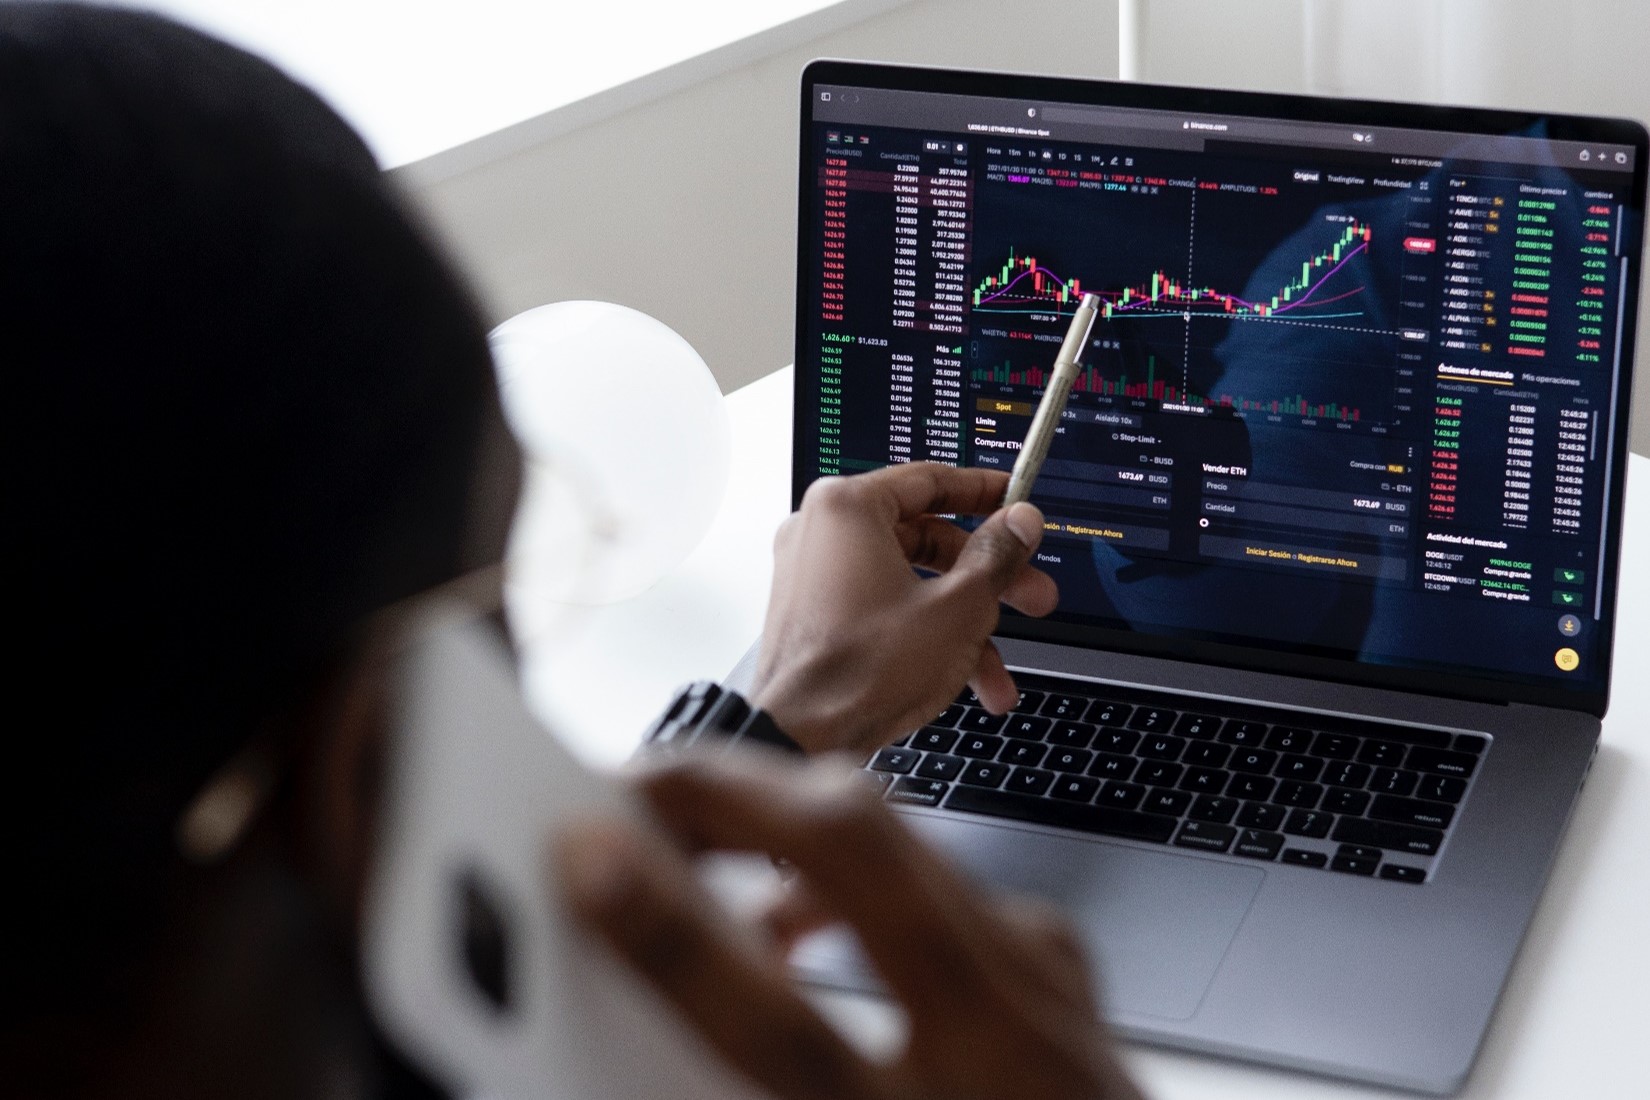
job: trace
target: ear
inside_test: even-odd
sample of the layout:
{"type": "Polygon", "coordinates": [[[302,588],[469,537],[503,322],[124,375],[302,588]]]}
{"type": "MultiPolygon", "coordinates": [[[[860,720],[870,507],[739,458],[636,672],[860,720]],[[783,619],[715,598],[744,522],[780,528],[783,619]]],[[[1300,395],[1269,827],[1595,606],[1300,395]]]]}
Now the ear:
{"type": "Polygon", "coordinates": [[[295,794],[296,828],[301,860],[330,904],[352,929],[360,925],[366,882],[374,853],[375,831],[393,722],[390,676],[393,666],[388,647],[371,640],[345,662],[319,697],[306,729],[295,794]]]}

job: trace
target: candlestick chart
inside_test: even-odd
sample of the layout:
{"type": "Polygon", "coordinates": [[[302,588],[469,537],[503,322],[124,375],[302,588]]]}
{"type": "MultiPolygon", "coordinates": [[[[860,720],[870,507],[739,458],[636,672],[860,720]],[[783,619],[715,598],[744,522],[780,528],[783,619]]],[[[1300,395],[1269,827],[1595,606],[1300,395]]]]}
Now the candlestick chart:
{"type": "Polygon", "coordinates": [[[1366,288],[1347,267],[1371,247],[1372,229],[1353,221],[1323,250],[1302,260],[1298,276],[1257,301],[1211,285],[1193,285],[1160,267],[1138,283],[1117,288],[1085,286],[1081,276],[1059,274],[1030,254],[1011,251],[999,270],[984,276],[972,290],[972,306],[976,313],[1039,314],[1074,311],[1083,293],[1095,293],[1101,300],[1101,320],[1117,317],[1176,317],[1188,320],[1190,315],[1253,318],[1274,318],[1293,315],[1321,321],[1362,316],[1357,299],[1366,288]]]}
{"type": "Polygon", "coordinates": [[[1406,416],[1397,360],[1402,339],[1393,316],[1406,255],[1398,227],[1353,205],[1310,208],[1263,195],[1167,193],[1035,202],[1019,193],[1001,220],[981,218],[965,301],[977,337],[967,375],[976,386],[1039,388],[1052,358],[1025,345],[1060,335],[1085,293],[1099,297],[1099,313],[1076,392],[1253,416],[1316,421],[1373,430],[1397,424],[1406,416]]]}

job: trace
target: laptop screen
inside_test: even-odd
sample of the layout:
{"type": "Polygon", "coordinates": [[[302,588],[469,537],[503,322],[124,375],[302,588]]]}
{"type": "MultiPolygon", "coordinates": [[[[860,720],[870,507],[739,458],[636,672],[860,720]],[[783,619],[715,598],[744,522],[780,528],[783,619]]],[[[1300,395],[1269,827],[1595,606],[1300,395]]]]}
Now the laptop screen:
{"type": "Polygon", "coordinates": [[[1646,160],[1645,132],[1633,123],[817,62],[804,75],[795,456],[797,496],[815,478],[922,460],[1010,469],[1080,295],[1094,293],[1102,303],[1063,422],[1032,496],[1048,521],[1037,563],[1060,583],[1061,607],[1048,621],[1005,618],[1004,633],[1489,697],[1603,708],[1608,670],[1646,160]]]}

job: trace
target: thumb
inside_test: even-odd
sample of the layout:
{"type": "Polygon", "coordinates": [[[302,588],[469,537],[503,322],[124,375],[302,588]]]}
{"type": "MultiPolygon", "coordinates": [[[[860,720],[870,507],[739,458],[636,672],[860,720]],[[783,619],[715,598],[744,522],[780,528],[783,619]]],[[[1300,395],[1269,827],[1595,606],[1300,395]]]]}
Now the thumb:
{"type": "Polygon", "coordinates": [[[944,579],[950,588],[977,588],[994,603],[1005,591],[1040,543],[1043,535],[1043,514],[1032,504],[1021,502],[993,514],[970,535],[944,579]]]}

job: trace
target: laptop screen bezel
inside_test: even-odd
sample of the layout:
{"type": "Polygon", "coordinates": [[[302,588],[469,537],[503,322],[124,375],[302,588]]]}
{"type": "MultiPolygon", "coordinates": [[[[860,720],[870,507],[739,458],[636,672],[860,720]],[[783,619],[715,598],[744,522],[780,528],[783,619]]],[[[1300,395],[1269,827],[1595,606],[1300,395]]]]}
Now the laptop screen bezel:
{"type": "MultiPolygon", "coordinates": [[[[1025,100],[1088,106],[1148,109],[1490,135],[1527,133],[1540,126],[1550,140],[1600,142],[1635,147],[1631,208],[1643,263],[1642,227],[1650,146],[1644,127],[1632,120],[1540,112],[1461,107],[902,66],[824,59],[811,62],[801,75],[798,167],[798,259],[807,257],[816,196],[813,140],[815,88],[826,85],[1025,100]]],[[[1610,457],[1602,559],[1604,616],[1596,644],[1604,670],[1603,686],[1528,681],[1367,663],[1298,650],[1286,651],[1005,615],[997,634],[1091,650],[1111,651],[1479,701],[1557,707],[1603,716],[1607,708],[1614,636],[1631,403],[1631,368],[1637,320],[1637,308],[1625,311],[1620,335],[1622,371],[1610,430],[1618,443],[1610,457]]],[[[798,268],[794,363],[806,363],[808,271],[798,268]]],[[[792,508],[796,508],[813,476],[804,446],[793,446],[792,508]]],[[[793,439],[801,440],[806,429],[806,396],[799,382],[793,397],[793,439]]],[[[1639,264],[1630,264],[1624,295],[1637,306],[1640,292],[1639,264]]]]}

